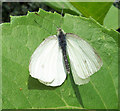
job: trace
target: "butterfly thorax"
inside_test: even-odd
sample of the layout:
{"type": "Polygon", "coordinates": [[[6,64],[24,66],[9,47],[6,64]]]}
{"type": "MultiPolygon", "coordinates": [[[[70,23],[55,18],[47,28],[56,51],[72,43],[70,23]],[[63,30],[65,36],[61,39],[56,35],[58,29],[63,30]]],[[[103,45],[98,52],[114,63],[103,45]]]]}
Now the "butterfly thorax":
{"type": "Polygon", "coordinates": [[[63,31],[59,28],[58,30],[58,34],[57,37],[58,35],[59,46],[60,46],[62,50],[66,50],[66,36],[63,31]]]}

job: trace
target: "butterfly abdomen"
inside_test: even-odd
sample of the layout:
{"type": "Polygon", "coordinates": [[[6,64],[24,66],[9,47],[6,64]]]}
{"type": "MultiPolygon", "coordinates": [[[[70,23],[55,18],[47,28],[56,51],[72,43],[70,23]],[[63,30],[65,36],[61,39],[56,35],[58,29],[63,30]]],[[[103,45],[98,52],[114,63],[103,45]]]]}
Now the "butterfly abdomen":
{"type": "Polygon", "coordinates": [[[62,50],[63,56],[64,61],[67,72],[70,73],[70,68],[69,63],[67,57],[66,51],[64,50],[62,50]]]}
{"type": "Polygon", "coordinates": [[[66,36],[60,28],[59,30],[58,39],[59,41],[59,45],[62,51],[64,62],[67,72],[70,73],[70,68],[69,63],[67,58],[66,47],[67,43],[66,45],[66,36]]]}

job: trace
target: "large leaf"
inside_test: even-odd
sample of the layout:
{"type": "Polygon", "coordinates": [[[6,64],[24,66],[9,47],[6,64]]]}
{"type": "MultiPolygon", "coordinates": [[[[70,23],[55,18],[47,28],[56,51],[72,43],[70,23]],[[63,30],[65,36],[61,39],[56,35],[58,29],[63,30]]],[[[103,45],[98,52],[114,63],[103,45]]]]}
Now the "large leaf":
{"type": "MultiPolygon", "coordinates": [[[[90,16],[100,23],[101,24],[103,24],[103,21],[108,11],[112,4],[112,2],[47,2],[45,3],[56,10],[60,11],[60,9],[63,9],[63,13],[64,12],[72,14],[75,14],[76,11],[76,15],[80,14],[81,16],[81,14],[86,17],[90,17],[90,16]]],[[[67,0],[65,1],[69,1],[71,0],[67,0]]]]}
{"type": "Polygon", "coordinates": [[[72,5],[78,10],[86,17],[90,17],[90,16],[94,18],[96,20],[101,24],[103,24],[103,22],[104,18],[112,4],[112,2],[78,2],[80,3],[76,2],[71,2],[72,5]]]}
{"type": "Polygon", "coordinates": [[[51,108],[58,109],[76,108],[79,109],[83,108],[92,109],[117,109],[118,105],[118,71],[117,73],[118,67],[118,46],[117,42],[118,38],[117,36],[117,32],[106,29],[100,25],[92,19],[89,19],[82,17],[73,16],[66,14],[63,20],[60,15],[56,13],[49,13],[41,10],[39,13],[40,17],[34,13],[30,13],[26,16],[11,16],[11,23],[4,23],[0,26],[2,26],[2,80],[3,89],[2,87],[3,92],[2,96],[3,104],[3,109],[23,109],[30,108],[34,109],[39,108],[39,109],[43,108],[47,109],[51,108]],[[54,88],[52,87],[48,87],[39,82],[35,78],[30,77],[28,69],[29,65],[30,58],[35,49],[46,37],[56,34],[56,25],[62,28],[65,32],[69,33],[73,33],[78,35],[82,38],[90,43],[95,49],[103,60],[103,64],[102,68],[91,77],[91,81],[87,84],[81,86],[77,86],[72,83],[72,79],[68,76],[63,85],[59,87],[54,88]]]}
{"type": "MultiPolygon", "coordinates": [[[[112,6],[106,16],[104,20],[104,26],[107,26],[107,28],[111,28],[116,30],[117,28],[118,30],[118,25],[119,25],[118,22],[119,21],[118,18],[119,18],[118,15],[118,8],[116,8],[116,7],[112,5],[112,6]]],[[[119,27],[120,27],[120,26],[119,26],[119,27]]]]}

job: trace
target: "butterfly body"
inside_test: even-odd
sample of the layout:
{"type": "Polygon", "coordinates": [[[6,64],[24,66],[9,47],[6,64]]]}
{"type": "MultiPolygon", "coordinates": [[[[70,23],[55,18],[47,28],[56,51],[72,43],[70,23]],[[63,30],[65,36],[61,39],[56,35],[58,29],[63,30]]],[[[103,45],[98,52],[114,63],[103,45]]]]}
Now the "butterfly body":
{"type": "Polygon", "coordinates": [[[61,28],[58,28],[58,35],[57,35],[59,43],[59,47],[61,48],[63,56],[64,62],[67,72],[68,73],[70,73],[70,69],[69,64],[67,57],[67,52],[66,45],[67,47],[66,39],[66,35],[62,30],[61,28]]]}

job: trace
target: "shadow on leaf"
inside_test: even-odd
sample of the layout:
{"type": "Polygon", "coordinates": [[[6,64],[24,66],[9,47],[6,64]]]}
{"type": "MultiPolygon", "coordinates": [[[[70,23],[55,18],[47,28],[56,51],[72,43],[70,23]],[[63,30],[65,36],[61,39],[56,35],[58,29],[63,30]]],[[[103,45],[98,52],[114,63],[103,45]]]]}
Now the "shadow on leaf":
{"type": "Polygon", "coordinates": [[[47,86],[41,83],[36,79],[31,77],[32,76],[29,76],[28,81],[28,89],[31,90],[37,89],[38,90],[53,90],[57,88],[58,87],[53,87],[47,86]]]}
{"type": "Polygon", "coordinates": [[[78,85],[76,85],[73,79],[72,73],[71,71],[70,76],[71,84],[73,88],[75,94],[78,101],[81,105],[83,107],[84,109],[84,107],[80,93],[78,87],[78,85]]]}

